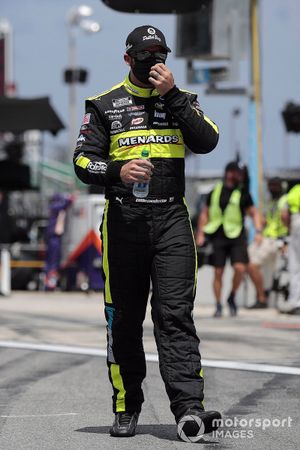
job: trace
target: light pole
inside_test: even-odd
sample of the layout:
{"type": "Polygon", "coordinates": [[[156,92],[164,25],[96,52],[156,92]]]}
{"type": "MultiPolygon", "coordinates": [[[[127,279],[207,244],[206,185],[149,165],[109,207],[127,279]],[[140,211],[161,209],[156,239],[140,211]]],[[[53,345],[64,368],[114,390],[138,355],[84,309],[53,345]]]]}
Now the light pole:
{"type": "Polygon", "coordinates": [[[0,18],[0,77],[0,95],[5,96],[14,97],[16,88],[13,80],[13,30],[8,20],[0,18]]]}
{"type": "Polygon", "coordinates": [[[232,159],[236,159],[238,157],[240,150],[239,140],[237,138],[237,132],[236,134],[237,129],[236,126],[238,117],[240,116],[241,112],[240,108],[233,108],[231,112],[231,130],[230,143],[231,151],[233,155],[232,159]]]}
{"type": "Polygon", "coordinates": [[[93,11],[91,7],[87,5],[82,5],[78,6],[75,6],[70,9],[67,15],[68,44],[69,62],[69,70],[71,74],[71,79],[69,82],[69,143],[70,151],[73,152],[77,134],[77,118],[76,95],[76,84],[79,81],[78,76],[79,71],[77,70],[76,63],[77,65],[76,56],[76,28],[80,28],[87,33],[95,33],[100,31],[100,25],[98,22],[88,19],[93,13],[93,11]]]}
{"type": "Polygon", "coordinates": [[[260,38],[259,15],[259,0],[250,0],[250,25],[251,47],[251,88],[249,105],[250,145],[250,164],[251,190],[254,200],[258,205],[261,212],[263,208],[263,201],[264,197],[263,184],[264,179],[263,172],[263,152],[262,131],[261,116],[262,104],[261,81],[260,38]]]}

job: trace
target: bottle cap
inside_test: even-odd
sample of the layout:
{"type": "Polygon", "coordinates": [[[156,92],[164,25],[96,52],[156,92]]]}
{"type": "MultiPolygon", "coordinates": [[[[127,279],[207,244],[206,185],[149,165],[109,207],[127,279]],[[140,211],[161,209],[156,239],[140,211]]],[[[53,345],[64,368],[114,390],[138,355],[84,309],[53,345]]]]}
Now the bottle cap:
{"type": "Polygon", "coordinates": [[[149,155],[149,151],[147,150],[142,150],[141,155],[142,157],[147,158],[149,155]]]}

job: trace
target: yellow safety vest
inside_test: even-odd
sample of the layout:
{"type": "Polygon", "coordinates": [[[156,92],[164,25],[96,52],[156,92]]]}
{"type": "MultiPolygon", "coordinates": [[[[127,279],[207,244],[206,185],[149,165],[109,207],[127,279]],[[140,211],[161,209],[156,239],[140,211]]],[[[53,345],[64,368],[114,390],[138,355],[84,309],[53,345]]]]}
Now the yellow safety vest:
{"type": "Polygon", "coordinates": [[[296,184],[288,193],[287,196],[287,200],[290,212],[293,214],[299,213],[300,211],[300,184],[296,184]]]}
{"type": "Polygon", "coordinates": [[[209,220],[207,224],[204,228],[204,232],[208,234],[212,234],[216,232],[222,224],[226,238],[232,239],[237,238],[241,234],[243,227],[243,218],[240,205],[241,196],[241,192],[239,189],[235,189],[231,194],[228,204],[223,212],[220,206],[220,200],[223,183],[218,183],[212,192],[209,210],[209,220]]]}
{"type": "Polygon", "coordinates": [[[288,235],[288,229],[283,223],[281,219],[281,212],[284,208],[287,201],[287,195],[282,195],[279,199],[271,201],[268,206],[268,210],[266,216],[266,225],[264,229],[263,234],[265,237],[269,237],[275,239],[288,235]]]}

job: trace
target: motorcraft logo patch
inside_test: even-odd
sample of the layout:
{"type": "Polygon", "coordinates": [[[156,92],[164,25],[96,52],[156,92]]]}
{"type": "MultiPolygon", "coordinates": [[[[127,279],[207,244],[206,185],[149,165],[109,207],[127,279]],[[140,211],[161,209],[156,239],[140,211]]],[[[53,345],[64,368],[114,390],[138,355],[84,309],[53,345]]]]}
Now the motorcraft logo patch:
{"type": "Polygon", "coordinates": [[[131,125],[138,125],[144,122],[144,118],[138,117],[137,118],[133,118],[131,121],[131,125]]]}
{"type": "Polygon", "coordinates": [[[179,140],[178,136],[174,135],[150,135],[148,136],[137,136],[122,138],[118,139],[118,143],[119,147],[125,147],[152,143],[165,144],[178,144],[179,140]]]}
{"type": "Polygon", "coordinates": [[[112,102],[113,107],[116,108],[128,105],[132,105],[133,101],[131,97],[122,97],[124,98],[113,99],[112,102]]]}

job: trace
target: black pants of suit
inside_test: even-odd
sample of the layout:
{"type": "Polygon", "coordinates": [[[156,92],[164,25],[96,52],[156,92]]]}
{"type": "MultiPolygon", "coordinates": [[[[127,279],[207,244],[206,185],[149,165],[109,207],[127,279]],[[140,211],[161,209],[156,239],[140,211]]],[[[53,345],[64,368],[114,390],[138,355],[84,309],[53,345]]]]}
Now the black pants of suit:
{"type": "Polygon", "coordinates": [[[170,401],[171,409],[177,421],[188,408],[203,409],[203,380],[199,350],[199,342],[194,325],[192,315],[195,293],[196,260],[194,242],[187,208],[183,200],[172,204],[157,205],[123,204],[107,201],[101,228],[103,252],[103,266],[105,278],[105,311],[107,322],[108,358],[109,377],[113,388],[113,412],[139,412],[144,399],[141,384],[146,375],[146,365],[142,339],[143,335],[143,327],[151,279],[153,288],[151,302],[155,336],[159,357],[159,367],[170,401]]]}

